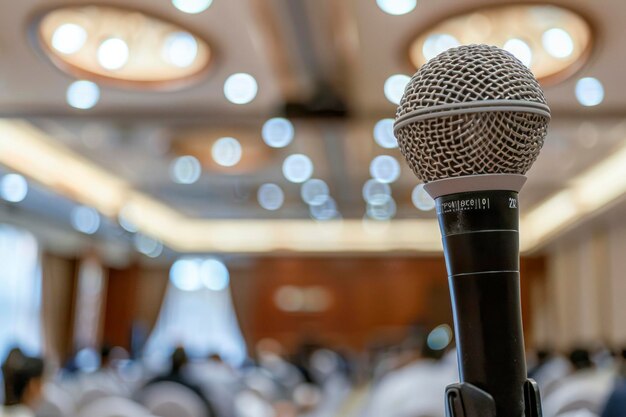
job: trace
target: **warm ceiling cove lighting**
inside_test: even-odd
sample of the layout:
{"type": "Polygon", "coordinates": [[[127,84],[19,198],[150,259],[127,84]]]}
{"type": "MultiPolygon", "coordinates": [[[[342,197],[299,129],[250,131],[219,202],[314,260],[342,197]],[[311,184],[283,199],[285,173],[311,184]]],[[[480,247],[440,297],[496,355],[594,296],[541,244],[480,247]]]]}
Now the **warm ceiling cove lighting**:
{"type": "Polygon", "coordinates": [[[590,26],[584,18],[570,10],[558,6],[530,4],[508,4],[481,9],[450,17],[420,33],[411,43],[409,49],[409,59],[417,69],[433,57],[450,48],[465,44],[487,44],[499,46],[513,54],[523,63],[530,68],[540,81],[550,83],[559,82],[579,69],[589,55],[592,43],[592,35],[590,26]]]}
{"type": "Polygon", "coordinates": [[[166,90],[182,87],[196,80],[206,72],[212,57],[208,43],[178,25],[132,10],[107,6],[64,6],[46,13],[36,21],[38,40],[43,50],[56,66],[76,77],[123,87],[166,90]]]}

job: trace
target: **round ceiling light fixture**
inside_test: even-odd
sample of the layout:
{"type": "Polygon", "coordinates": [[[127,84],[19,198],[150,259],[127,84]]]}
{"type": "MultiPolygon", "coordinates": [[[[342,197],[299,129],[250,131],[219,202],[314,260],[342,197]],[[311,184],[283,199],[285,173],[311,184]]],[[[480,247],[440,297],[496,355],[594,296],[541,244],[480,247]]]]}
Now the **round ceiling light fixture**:
{"type": "Polygon", "coordinates": [[[536,77],[544,84],[551,84],[559,82],[571,75],[583,65],[590,53],[593,39],[590,25],[582,16],[566,8],[550,5],[526,4],[509,4],[489,7],[450,17],[419,33],[409,45],[409,60],[415,68],[419,68],[432,58],[450,48],[466,44],[487,44],[499,46],[509,51],[532,70],[536,77]]]}
{"type": "Polygon", "coordinates": [[[206,73],[212,58],[212,51],[207,42],[178,25],[132,10],[108,6],[89,5],[57,8],[38,17],[34,26],[39,46],[58,68],[75,77],[125,88],[160,90],[174,90],[192,83],[206,73]]]}

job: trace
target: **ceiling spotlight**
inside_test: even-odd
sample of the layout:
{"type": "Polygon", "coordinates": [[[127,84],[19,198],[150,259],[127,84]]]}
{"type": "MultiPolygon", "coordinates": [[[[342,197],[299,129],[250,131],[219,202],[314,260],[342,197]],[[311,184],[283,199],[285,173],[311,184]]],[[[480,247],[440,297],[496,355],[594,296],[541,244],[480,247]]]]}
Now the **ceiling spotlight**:
{"type": "Polygon", "coordinates": [[[424,188],[424,184],[418,184],[413,190],[411,195],[412,201],[415,207],[420,210],[424,211],[428,211],[432,210],[435,206],[435,202],[433,198],[428,194],[424,188]]]}
{"type": "Polygon", "coordinates": [[[279,209],[283,205],[284,199],[284,194],[282,190],[277,184],[267,183],[260,186],[257,194],[257,198],[260,206],[267,210],[274,211],[279,209]]]}
{"type": "Polygon", "coordinates": [[[397,140],[393,132],[393,126],[394,120],[390,118],[379,120],[376,124],[373,131],[373,135],[376,143],[383,148],[388,149],[397,148],[398,146],[397,140]]]}
{"type": "Polygon", "coordinates": [[[99,100],[100,96],[100,89],[96,84],[90,81],[82,80],[73,82],[67,89],[66,96],[67,103],[72,107],[79,109],[89,109],[95,106],[99,100]]]}
{"type": "Polygon", "coordinates": [[[425,59],[429,60],[451,48],[459,46],[460,42],[453,36],[449,34],[443,33],[437,33],[431,35],[427,37],[423,44],[422,53],[425,59]]]}
{"type": "Polygon", "coordinates": [[[383,183],[392,183],[396,181],[400,174],[400,166],[398,162],[394,157],[387,155],[379,155],[373,159],[370,165],[370,175],[376,180],[383,183]]]}
{"type": "Polygon", "coordinates": [[[242,154],[242,149],[238,140],[231,137],[224,137],[217,140],[213,145],[211,151],[214,161],[221,166],[230,167],[236,165],[241,160],[242,154]]]}
{"type": "Polygon", "coordinates": [[[229,283],[229,272],[225,264],[220,260],[213,258],[203,260],[200,267],[200,279],[206,288],[212,291],[221,291],[227,288],[229,283]]]}
{"type": "Polygon", "coordinates": [[[544,32],[542,36],[542,44],[545,50],[552,56],[556,58],[567,58],[574,52],[574,43],[569,33],[561,28],[553,28],[544,32]]]}
{"type": "Polygon", "coordinates": [[[179,10],[185,13],[191,14],[195,14],[200,13],[206,10],[212,4],[212,0],[172,0],[172,4],[179,10]]]}
{"type": "Polygon", "coordinates": [[[14,203],[20,202],[24,200],[28,192],[28,184],[26,179],[21,175],[12,173],[4,176],[0,182],[0,196],[6,201],[14,203]]]}
{"type": "Polygon", "coordinates": [[[312,162],[308,156],[301,154],[292,154],[285,159],[283,163],[282,170],[285,177],[288,181],[295,183],[301,183],[306,181],[312,176],[314,168],[312,162]]]}
{"type": "Polygon", "coordinates": [[[168,35],[164,42],[162,54],[165,61],[177,67],[184,68],[191,66],[197,58],[198,52],[198,43],[193,35],[187,32],[175,32],[168,35]]]}
{"type": "Polygon", "coordinates": [[[301,188],[301,196],[304,202],[310,205],[314,206],[323,204],[329,197],[329,188],[327,184],[323,180],[317,179],[310,179],[303,184],[301,188]]]}
{"type": "Polygon", "coordinates": [[[163,251],[163,246],[161,242],[151,237],[141,234],[136,234],[134,238],[134,245],[136,250],[141,253],[149,257],[154,258],[158,257],[163,251]]]}
{"type": "Polygon", "coordinates": [[[410,80],[409,76],[402,74],[396,74],[391,76],[385,81],[384,86],[384,92],[385,96],[391,103],[395,104],[399,104],[403,94],[406,86],[410,80]]]}
{"type": "Polygon", "coordinates": [[[363,187],[362,192],[363,197],[366,203],[374,205],[380,205],[386,203],[391,197],[391,187],[386,183],[381,182],[375,179],[370,179],[366,181],[363,187]]]}
{"type": "Polygon", "coordinates": [[[119,38],[109,38],[101,43],[97,51],[97,58],[100,65],[107,70],[117,70],[123,67],[128,62],[129,56],[129,48],[126,42],[119,38]]]}
{"type": "Polygon", "coordinates": [[[227,78],[224,85],[224,93],[226,98],[231,102],[235,104],[246,104],[252,101],[256,97],[258,90],[258,85],[255,79],[252,75],[245,73],[236,73],[227,78]]]}
{"type": "Polygon", "coordinates": [[[577,99],[582,106],[595,106],[601,103],[604,98],[604,89],[602,83],[598,79],[591,77],[580,78],[576,84],[575,93],[577,99]]]}
{"type": "Polygon", "coordinates": [[[193,156],[182,156],[175,159],[170,166],[170,174],[173,181],[180,184],[193,184],[200,178],[202,170],[200,162],[193,156]]]}
{"type": "Polygon", "coordinates": [[[525,42],[519,39],[515,38],[514,39],[510,39],[504,44],[503,49],[509,52],[522,62],[526,66],[530,68],[532,60],[532,51],[529,45],[525,42]]]}
{"type": "Polygon", "coordinates": [[[375,0],[380,9],[386,13],[392,15],[403,15],[408,13],[412,11],[416,8],[417,0],[375,0]]]}
{"type": "Polygon", "coordinates": [[[87,33],[83,27],[77,24],[71,23],[66,23],[59,26],[53,33],[51,43],[54,49],[64,54],[71,54],[75,53],[81,49],[87,40],[87,33]]]}
{"type": "Polygon", "coordinates": [[[281,148],[285,147],[291,143],[294,137],[294,125],[287,119],[278,117],[276,118],[272,118],[265,122],[262,128],[262,137],[265,143],[270,146],[276,148],[281,148]]]}
{"type": "Polygon", "coordinates": [[[71,223],[74,228],[79,231],[86,234],[93,234],[97,231],[100,226],[100,217],[96,209],[91,207],[83,206],[78,206],[73,209],[71,213],[71,223]]]}

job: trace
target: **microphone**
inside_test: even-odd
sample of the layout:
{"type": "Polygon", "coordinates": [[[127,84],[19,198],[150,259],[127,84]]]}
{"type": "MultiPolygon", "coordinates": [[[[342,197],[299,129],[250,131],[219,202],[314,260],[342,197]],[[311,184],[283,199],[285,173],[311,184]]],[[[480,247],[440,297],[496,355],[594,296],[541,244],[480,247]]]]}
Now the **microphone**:
{"type": "Polygon", "coordinates": [[[536,160],[546,136],[550,113],[543,92],[531,71],[511,54],[494,46],[470,45],[447,50],[423,65],[409,81],[397,110],[394,131],[401,151],[416,176],[425,183],[424,189],[434,198],[443,244],[452,302],[461,383],[449,386],[446,391],[447,416],[505,417],[541,416],[539,393],[534,381],[527,379],[520,300],[519,267],[519,213],[518,194],[526,179],[524,175],[536,160]]]}

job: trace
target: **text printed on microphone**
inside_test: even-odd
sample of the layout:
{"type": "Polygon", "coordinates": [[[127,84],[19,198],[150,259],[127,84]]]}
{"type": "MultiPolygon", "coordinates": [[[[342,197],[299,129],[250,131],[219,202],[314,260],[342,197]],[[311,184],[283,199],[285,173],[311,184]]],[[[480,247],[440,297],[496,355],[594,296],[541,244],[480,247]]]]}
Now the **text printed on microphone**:
{"type": "MultiPolygon", "coordinates": [[[[448,213],[472,210],[487,210],[491,208],[491,199],[488,197],[478,197],[474,198],[458,199],[442,202],[438,209],[438,213],[448,213]]],[[[518,203],[517,198],[508,198],[508,208],[513,209],[518,209],[518,203]]]]}

